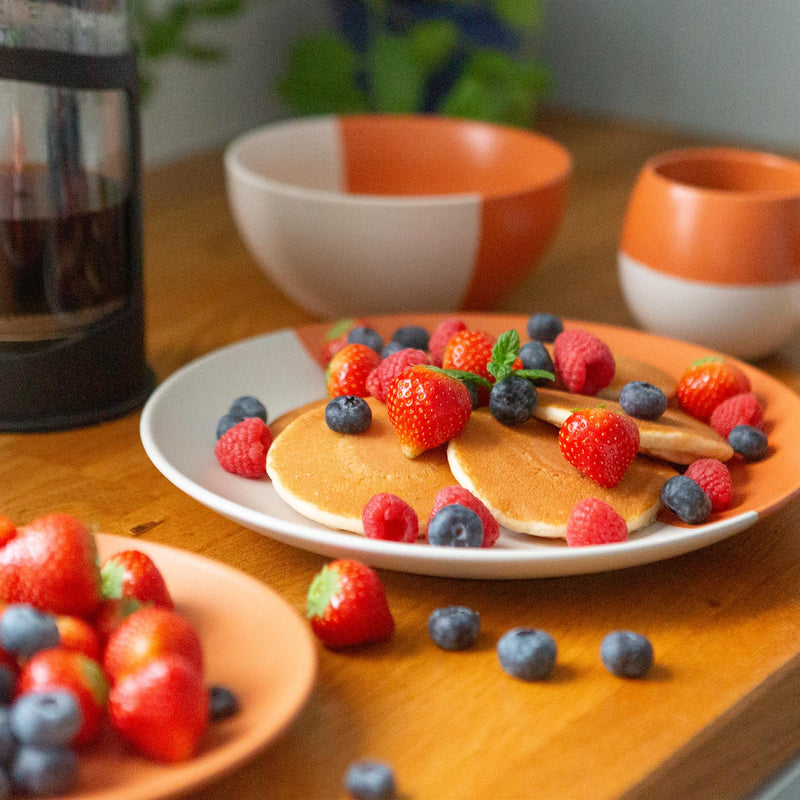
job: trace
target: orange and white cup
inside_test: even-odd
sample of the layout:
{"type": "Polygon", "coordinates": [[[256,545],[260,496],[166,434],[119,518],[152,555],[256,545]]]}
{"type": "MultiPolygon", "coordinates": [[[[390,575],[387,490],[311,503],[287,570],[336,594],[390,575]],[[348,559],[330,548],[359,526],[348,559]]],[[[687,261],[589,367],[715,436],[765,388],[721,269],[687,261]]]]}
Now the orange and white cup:
{"type": "Polygon", "coordinates": [[[625,216],[618,255],[619,276],[624,298],[639,324],[652,332],[697,343],[742,358],[756,359],[780,348],[800,326],[800,162],[763,152],[721,147],[678,150],[661,154],[646,162],[636,181],[625,216]]]}

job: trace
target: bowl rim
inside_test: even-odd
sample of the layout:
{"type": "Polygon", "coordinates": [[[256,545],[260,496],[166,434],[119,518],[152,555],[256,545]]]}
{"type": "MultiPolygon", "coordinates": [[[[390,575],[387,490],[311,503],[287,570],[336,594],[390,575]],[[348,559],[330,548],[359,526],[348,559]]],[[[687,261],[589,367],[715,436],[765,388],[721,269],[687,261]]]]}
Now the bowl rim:
{"type": "Polygon", "coordinates": [[[477,120],[421,114],[322,114],[288,118],[267,123],[239,134],[224,149],[223,160],[228,179],[233,176],[252,185],[301,199],[357,205],[447,205],[473,203],[477,200],[499,200],[521,196],[531,191],[541,191],[568,182],[574,170],[574,161],[571,153],[565,146],[551,137],[533,130],[508,126],[477,120]],[[444,193],[391,195],[368,193],[350,193],[345,191],[299,186],[255,172],[242,162],[241,151],[252,142],[278,129],[335,122],[346,118],[367,120],[372,119],[423,120],[429,118],[448,121],[458,127],[466,125],[491,129],[509,130],[534,138],[557,150],[565,163],[552,177],[526,189],[485,194],[479,191],[471,191],[444,193]]]}

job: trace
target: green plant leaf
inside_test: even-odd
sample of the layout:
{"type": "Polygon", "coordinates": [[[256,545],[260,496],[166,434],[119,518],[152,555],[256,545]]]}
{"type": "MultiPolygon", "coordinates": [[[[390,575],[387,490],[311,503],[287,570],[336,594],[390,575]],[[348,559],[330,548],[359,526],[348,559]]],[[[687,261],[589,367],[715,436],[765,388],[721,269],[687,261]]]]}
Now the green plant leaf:
{"type": "Polygon", "coordinates": [[[424,78],[423,73],[416,61],[408,40],[403,37],[388,35],[380,35],[375,38],[367,56],[372,78],[372,89],[376,111],[382,112],[412,112],[418,108],[424,91],[424,78]]]}
{"type": "Polygon", "coordinates": [[[455,51],[459,42],[459,29],[455,22],[447,20],[432,20],[419,23],[411,27],[407,35],[410,49],[415,60],[422,71],[428,74],[440,67],[455,51]]]}
{"type": "Polygon", "coordinates": [[[356,79],[358,64],[358,56],[342,36],[334,31],[324,31],[298,39],[290,49],[287,73],[276,83],[276,90],[280,98],[300,114],[316,114],[340,112],[356,112],[368,110],[367,96],[358,87],[356,79]]]}
{"type": "Polygon", "coordinates": [[[524,30],[532,31],[540,28],[543,16],[543,10],[542,3],[537,0],[489,0],[489,4],[493,9],[499,18],[511,26],[524,30]]]}

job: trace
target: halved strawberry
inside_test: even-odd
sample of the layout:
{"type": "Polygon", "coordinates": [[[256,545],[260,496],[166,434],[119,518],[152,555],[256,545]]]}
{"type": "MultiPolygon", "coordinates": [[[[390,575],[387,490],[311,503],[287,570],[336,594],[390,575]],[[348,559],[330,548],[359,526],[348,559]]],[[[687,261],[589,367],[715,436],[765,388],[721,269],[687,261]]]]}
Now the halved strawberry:
{"type": "Polygon", "coordinates": [[[637,454],[639,445],[639,430],[634,421],[628,417],[601,406],[574,411],[561,425],[558,438],[560,449],[565,458],[582,473],[604,487],[614,487],[620,483],[625,473],[637,454]]]}

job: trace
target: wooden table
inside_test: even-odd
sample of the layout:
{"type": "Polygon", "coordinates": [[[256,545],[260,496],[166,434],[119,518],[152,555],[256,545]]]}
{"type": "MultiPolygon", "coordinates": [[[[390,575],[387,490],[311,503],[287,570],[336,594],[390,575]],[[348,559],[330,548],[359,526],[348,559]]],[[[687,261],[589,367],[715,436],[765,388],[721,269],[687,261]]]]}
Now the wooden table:
{"type": "MultiPolygon", "coordinates": [[[[190,796],[200,800],[319,800],[342,797],[341,779],[349,762],[368,755],[394,764],[402,796],[408,800],[562,798],[733,798],[750,791],[800,749],[800,502],[794,501],[746,532],[698,552],[659,563],[598,575],[519,581],[455,580],[382,571],[398,630],[391,642],[347,655],[319,649],[319,677],[308,703],[287,731],[251,762],[190,796]],[[529,623],[550,631],[560,644],[560,665],[551,681],[532,685],[510,679],[500,671],[493,646],[505,629],[529,623]],[[636,682],[615,679],[600,666],[598,650],[601,635],[617,626],[649,632],[658,661],[650,678],[636,682]],[[483,634],[478,649],[458,656],[441,652],[426,639],[426,619],[433,607],[453,603],[471,605],[482,614],[483,634]]],[[[0,511],[19,521],[56,509],[73,513],[104,531],[164,543],[217,559],[265,581],[301,612],[309,582],[326,559],[278,543],[229,522],[181,493],[153,468],[139,443],[137,414],[84,430],[52,434],[0,435],[0,511]]],[[[146,178],[145,209],[148,359],[160,379],[203,353],[243,337],[313,320],[266,281],[236,235],[225,199],[221,153],[214,152],[150,171],[146,178]]],[[[626,199],[641,162],[658,151],[694,142],[686,136],[619,123],[549,113],[538,127],[569,146],[575,157],[574,181],[563,229],[538,270],[501,308],[524,314],[536,310],[631,326],[616,280],[615,249],[626,199]]],[[[800,337],[759,366],[800,392],[800,337]]]]}

